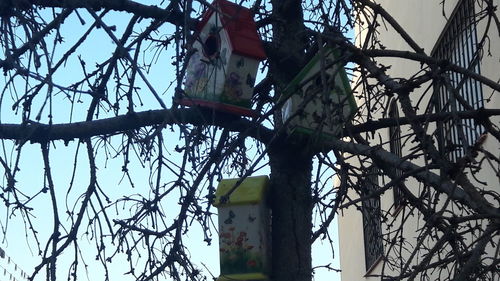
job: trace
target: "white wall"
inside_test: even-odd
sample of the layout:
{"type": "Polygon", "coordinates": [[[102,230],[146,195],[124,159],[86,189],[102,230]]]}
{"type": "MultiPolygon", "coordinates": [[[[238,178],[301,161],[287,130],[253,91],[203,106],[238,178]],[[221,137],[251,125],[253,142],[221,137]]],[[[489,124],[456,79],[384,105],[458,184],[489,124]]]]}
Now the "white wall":
{"type": "MultiPolygon", "coordinates": [[[[449,17],[458,0],[446,0],[444,7],[439,0],[380,0],[376,1],[389,12],[408,33],[424,50],[426,54],[430,54],[447,21],[443,14],[449,17]]],[[[339,216],[340,260],[342,272],[342,281],[371,280],[380,280],[380,278],[366,277],[364,254],[362,214],[353,206],[342,211],[339,216]]],[[[481,64],[481,74],[495,81],[499,81],[500,73],[499,69],[500,45],[498,30],[492,28],[490,32],[492,57],[484,55],[481,64]]],[[[404,78],[408,79],[420,69],[420,63],[400,59],[384,58],[377,61],[391,67],[387,72],[392,78],[404,78]]],[[[403,50],[411,50],[401,37],[387,24],[382,24],[378,37],[383,45],[388,49],[403,50]]],[[[416,216],[405,224],[403,236],[409,242],[414,243],[418,228],[422,226],[423,220],[416,216]]],[[[483,188],[500,187],[499,178],[492,169],[483,169],[478,176],[488,184],[483,188]]],[[[498,157],[500,153],[500,144],[492,137],[488,137],[483,147],[498,157]]],[[[392,189],[383,195],[381,199],[381,207],[386,210],[394,203],[392,189]]],[[[498,93],[492,95],[490,101],[485,104],[485,108],[500,108],[500,98],[498,93]]],[[[422,87],[411,94],[412,101],[415,103],[421,96],[426,87],[422,87]]],[[[415,192],[421,191],[422,186],[417,182],[407,182],[407,186],[415,192]]],[[[358,26],[356,40],[359,45],[367,31],[358,26]]],[[[383,228],[386,233],[398,227],[399,220],[404,215],[400,213],[394,216],[395,222],[393,229],[383,228]]],[[[377,132],[385,143],[388,139],[388,130],[378,130],[377,132]]],[[[488,98],[493,91],[484,85],[483,90],[484,97],[488,98]]],[[[376,274],[381,272],[383,263],[379,263],[371,273],[376,274]]],[[[485,29],[485,24],[481,23],[478,27],[478,35],[482,34],[485,29]]],[[[421,166],[425,164],[423,158],[414,161],[421,166]]],[[[494,124],[500,124],[500,118],[492,118],[494,124]]],[[[353,198],[358,197],[352,191],[348,194],[353,198]]],[[[386,273],[392,272],[390,268],[384,268],[386,273]]],[[[389,151],[389,145],[384,143],[384,148],[389,151]]],[[[380,110],[374,116],[382,117],[380,110]]],[[[409,128],[403,126],[403,135],[409,128]]],[[[425,110],[425,106],[419,109],[421,114],[425,110]]],[[[494,0],[496,5],[500,5],[500,0],[494,0]]],[[[409,255],[409,251],[403,251],[403,255],[409,255]]],[[[427,105],[426,97],[421,104],[427,105]]],[[[436,128],[429,127],[429,133],[436,128]]],[[[354,159],[351,164],[358,165],[354,159]]],[[[481,185],[474,182],[477,187],[481,185]]],[[[500,17],[500,11],[496,13],[500,17]]]]}

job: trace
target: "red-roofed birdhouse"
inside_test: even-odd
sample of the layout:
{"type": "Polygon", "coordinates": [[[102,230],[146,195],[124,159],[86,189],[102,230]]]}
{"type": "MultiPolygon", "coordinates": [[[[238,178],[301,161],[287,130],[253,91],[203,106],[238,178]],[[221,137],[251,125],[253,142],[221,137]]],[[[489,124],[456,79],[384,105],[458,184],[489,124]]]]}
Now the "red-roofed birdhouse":
{"type": "Polygon", "coordinates": [[[259,62],[266,58],[260,38],[257,31],[252,12],[248,9],[224,0],[215,0],[203,15],[198,27],[198,36],[192,46],[194,53],[189,60],[186,73],[185,84],[185,95],[178,103],[189,106],[196,105],[206,106],[216,109],[240,115],[251,116],[256,115],[251,109],[251,100],[254,84],[259,62]]]}

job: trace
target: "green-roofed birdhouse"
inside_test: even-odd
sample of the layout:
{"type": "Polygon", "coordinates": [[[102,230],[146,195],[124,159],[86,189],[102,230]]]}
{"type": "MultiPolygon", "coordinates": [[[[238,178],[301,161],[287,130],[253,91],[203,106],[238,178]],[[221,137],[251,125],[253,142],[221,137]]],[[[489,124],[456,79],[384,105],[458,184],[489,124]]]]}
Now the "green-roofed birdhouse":
{"type": "Polygon", "coordinates": [[[268,245],[270,238],[270,212],[265,201],[269,180],[267,176],[258,176],[254,177],[248,177],[236,186],[240,179],[225,179],[220,182],[216,191],[214,205],[218,208],[220,259],[221,275],[218,280],[263,280],[268,279],[270,256],[270,249],[268,245]],[[235,186],[237,187],[231,192],[235,186]]]}
{"type": "Polygon", "coordinates": [[[282,112],[283,120],[290,119],[288,125],[288,132],[294,135],[313,136],[319,139],[327,139],[331,137],[340,137],[343,127],[353,116],[357,108],[343,64],[339,60],[339,53],[337,49],[329,47],[324,47],[299,73],[288,86],[284,94],[288,98],[282,112]]]}
{"type": "Polygon", "coordinates": [[[189,106],[196,105],[208,107],[238,115],[251,116],[257,115],[251,109],[251,100],[253,92],[254,84],[259,62],[265,59],[265,54],[253,17],[253,13],[248,9],[225,0],[215,0],[203,15],[197,29],[198,36],[192,46],[194,52],[189,60],[186,72],[184,95],[178,103],[189,106]]]}

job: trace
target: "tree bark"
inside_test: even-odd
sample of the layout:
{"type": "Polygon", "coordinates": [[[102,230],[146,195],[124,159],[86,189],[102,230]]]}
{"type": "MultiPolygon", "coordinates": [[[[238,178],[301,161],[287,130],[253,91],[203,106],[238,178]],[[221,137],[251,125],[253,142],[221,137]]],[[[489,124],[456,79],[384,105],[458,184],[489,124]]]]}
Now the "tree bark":
{"type": "Polygon", "coordinates": [[[312,162],[312,156],[300,154],[302,149],[289,145],[278,145],[270,150],[271,182],[271,187],[272,229],[272,271],[271,280],[276,281],[308,281],[312,280],[311,245],[312,215],[311,178],[312,162]]]}
{"type": "MultiPolygon", "coordinates": [[[[273,144],[269,150],[270,165],[271,169],[270,185],[272,217],[272,266],[271,281],[310,281],[312,277],[311,248],[312,226],[312,209],[311,184],[312,154],[305,152],[304,146],[291,144],[284,139],[273,144]]],[[[272,74],[277,99],[302,66],[304,58],[304,52],[307,43],[303,16],[302,1],[294,0],[271,0],[274,19],[272,28],[273,32],[273,46],[276,52],[271,56],[269,69],[272,74]]],[[[282,124],[281,111],[276,111],[275,116],[275,122],[278,127],[282,124]]]]}

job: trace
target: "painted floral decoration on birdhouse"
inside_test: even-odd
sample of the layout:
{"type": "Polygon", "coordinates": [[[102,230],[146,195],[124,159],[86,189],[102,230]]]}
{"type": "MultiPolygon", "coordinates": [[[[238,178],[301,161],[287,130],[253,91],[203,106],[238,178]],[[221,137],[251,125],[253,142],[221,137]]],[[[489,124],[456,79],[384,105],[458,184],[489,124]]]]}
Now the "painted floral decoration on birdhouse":
{"type": "Polygon", "coordinates": [[[189,60],[186,72],[184,95],[178,103],[189,106],[197,105],[208,107],[235,114],[247,116],[253,116],[257,114],[251,110],[251,101],[255,79],[259,63],[266,58],[257,30],[252,12],[248,9],[225,0],[215,0],[203,15],[198,27],[197,37],[192,46],[194,52],[189,60]]]}

